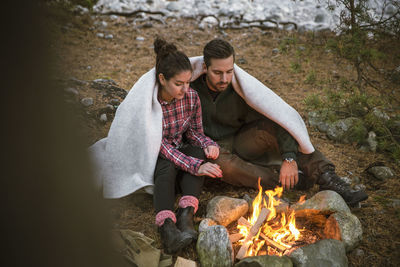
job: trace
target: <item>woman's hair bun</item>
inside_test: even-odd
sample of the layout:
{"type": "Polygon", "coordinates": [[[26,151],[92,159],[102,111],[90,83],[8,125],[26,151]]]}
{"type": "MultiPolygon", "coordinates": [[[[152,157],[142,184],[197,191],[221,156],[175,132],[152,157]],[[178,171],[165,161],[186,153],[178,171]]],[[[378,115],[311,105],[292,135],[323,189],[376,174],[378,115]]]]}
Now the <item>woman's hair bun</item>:
{"type": "Polygon", "coordinates": [[[166,55],[173,52],[177,51],[177,47],[173,44],[167,42],[163,39],[159,37],[158,36],[154,42],[154,50],[157,55],[158,56],[163,57],[163,55],[166,55]]]}

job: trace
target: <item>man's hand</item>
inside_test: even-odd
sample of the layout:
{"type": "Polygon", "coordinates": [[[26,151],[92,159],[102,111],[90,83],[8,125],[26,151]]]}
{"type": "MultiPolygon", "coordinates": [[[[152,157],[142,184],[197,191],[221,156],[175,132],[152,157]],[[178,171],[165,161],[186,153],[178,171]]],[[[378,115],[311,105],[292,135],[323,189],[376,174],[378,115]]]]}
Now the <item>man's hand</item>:
{"type": "Polygon", "coordinates": [[[298,168],[297,164],[295,160],[291,162],[283,161],[280,171],[280,175],[279,179],[283,188],[285,189],[289,189],[294,187],[298,182],[298,168]]]}
{"type": "Polygon", "coordinates": [[[211,163],[212,162],[206,162],[201,165],[198,170],[197,176],[202,176],[206,175],[211,177],[214,178],[218,177],[222,177],[222,170],[221,170],[219,165],[211,163]]]}
{"type": "Polygon", "coordinates": [[[207,158],[214,159],[214,160],[218,158],[219,154],[219,147],[210,145],[211,146],[209,146],[205,148],[204,149],[205,154],[207,158]]]}

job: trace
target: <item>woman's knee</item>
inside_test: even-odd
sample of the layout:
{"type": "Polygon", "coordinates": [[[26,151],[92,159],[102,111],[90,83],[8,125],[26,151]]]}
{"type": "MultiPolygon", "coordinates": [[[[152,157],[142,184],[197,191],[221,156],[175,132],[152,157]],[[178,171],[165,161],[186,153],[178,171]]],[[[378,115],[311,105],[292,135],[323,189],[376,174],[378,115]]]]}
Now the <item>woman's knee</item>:
{"type": "Polygon", "coordinates": [[[177,173],[174,163],[166,159],[161,158],[159,157],[157,161],[157,162],[154,174],[154,179],[157,180],[157,178],[161,177],[162,176],[164,180],[165,179],[171,180],[172,179],[174,180],[177,173]]]}

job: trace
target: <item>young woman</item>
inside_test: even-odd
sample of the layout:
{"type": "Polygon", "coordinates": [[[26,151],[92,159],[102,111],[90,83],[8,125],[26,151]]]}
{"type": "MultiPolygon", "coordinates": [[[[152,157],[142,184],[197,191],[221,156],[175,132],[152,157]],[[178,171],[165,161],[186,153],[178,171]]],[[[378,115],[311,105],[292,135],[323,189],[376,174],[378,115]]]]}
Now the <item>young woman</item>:
{"type": "Polygon", "coordinates": [[[154,174],[154,204],[156,211],[156,223],[159,227],[161,238],[166,253],[175,253],[197,238],[197,234],[193,226],[193,216],[198,207],[198,198],[201,192],[205,175],[212,177],[221,177],[222,173],[218,165],[203,161],[207,158],[216,159],[219,155],[219,146],[212,140],[203,134],[200,100],[196,92],[189,87],[192,74],[191,64],[187,56],[176,48],[176,46],[158,38],[154,41],[154,48],[156,55],[156,79],[159,87],[158,98],[162,108],[163,116],[162,124],[163,132],[161,147],[154,174]],[[182,195],[179,201],[177,215],[174,214],[175,192],[176,188],[182,195]]]}

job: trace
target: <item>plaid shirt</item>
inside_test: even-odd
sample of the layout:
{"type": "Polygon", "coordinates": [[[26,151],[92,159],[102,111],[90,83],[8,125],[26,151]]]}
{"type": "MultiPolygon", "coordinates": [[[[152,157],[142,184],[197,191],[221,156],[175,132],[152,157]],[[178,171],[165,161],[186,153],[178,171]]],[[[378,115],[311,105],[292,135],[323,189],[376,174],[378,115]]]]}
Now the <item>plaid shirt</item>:
{"type": "Polygon", "coordinates": [[[204,148],[211,145],[218,146],[215,142],[208,137],[204,135],[202,123],[202,117],[200,100],[196,91],[190,88],[189,89],[182,100],[173,99],[171,103],[159,99],[163,113],[163,120],[162,124],[163,130],[163,136],[160,151],[161,155],[175,164],[179,168],[194,175],[196,174],[203,160],[186,155],[178,150],[183,144],[182,137],[184,133],[190,144],[204,148]]]}

